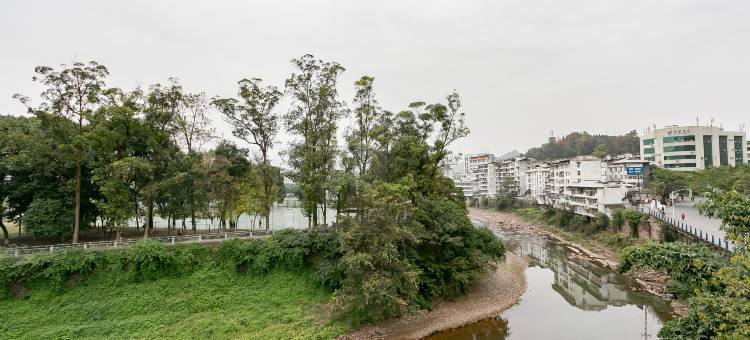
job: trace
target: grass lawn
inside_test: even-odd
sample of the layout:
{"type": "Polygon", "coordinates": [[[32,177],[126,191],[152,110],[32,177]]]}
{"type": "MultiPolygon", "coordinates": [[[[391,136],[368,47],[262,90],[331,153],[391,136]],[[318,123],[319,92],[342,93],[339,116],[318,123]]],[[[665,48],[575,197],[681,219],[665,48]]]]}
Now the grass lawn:
{"type": "Polygon", "coordinates": [[[129,282],[110,272],[98,274],[83,281],[73,288],[67,288],[61,293],[45,288],[35,288],[27,298],[0,300],[0,339],[100,339],[104,338],[153,339],[327,339],[346,332],[348,328],[343,323],[329,321],[322,307],[330,297],[330,293],[314,284],[310,272],[295,272],[276,270],[266,275],[239,274],[219,269],[204,269],[191,274],[138,283],[129,282]]]}

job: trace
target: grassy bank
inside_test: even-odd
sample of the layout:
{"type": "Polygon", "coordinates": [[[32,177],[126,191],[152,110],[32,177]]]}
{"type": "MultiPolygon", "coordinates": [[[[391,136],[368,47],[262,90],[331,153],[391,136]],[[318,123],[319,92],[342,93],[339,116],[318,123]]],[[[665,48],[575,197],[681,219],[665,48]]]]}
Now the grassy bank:
{"type": "Polygon", "coordinates": [[[633,222],[622,220],[611,220],[604,215],[591,218],[579,215],[574,215],[570,212],[558,209],[526,208],[524,209],[516,209],[512,212],[527,221],[541,226],[568,241],[574,242],[588,248],[597,247],[608,249],[615,252],[628,246],[640,244],[645,241],[621,232],[627,224],[640,223],[642,216],[633,216],[633,222]]]}
{"type": "Polygon", "coordinates": [[[136,283],[120,280],[109,273],[101,273],[88,278],[75,287],[66,289],[61,294],[57,289],[39,287],[25,299],[7,299],[0,301],[1,317],[5,320],[0,327],[0,339],[82,338],[96,339],[109,338],[256,339],[318,339],[331,338],[348,331],[344,324],[328,321],[321,310],[330,297],[330,292],[313,283],[311,271],[292,271],[277,269],[265,275],[250,275],[218,269],[205,268],[191,274],[136,283]]]}
{"type": "Polygon", "coordinates": [[[0,258],[0,315],[4,322],[0,324],[0,339],[145,338],[221,339],[292,338],[303,339],[330,338],[348,331],[347,323],[337,321],[325,310],[333,291],[330,282],[336,282],[337,272],[333,266],[337,247],[336,236],[332,233],[283,231],[261,240],[234,240],[216,244],[196,244],[168,247],[156,241],[142,241],[123,249],[102,251],[83,251],[79,250],[20,258],[0,258]]]}

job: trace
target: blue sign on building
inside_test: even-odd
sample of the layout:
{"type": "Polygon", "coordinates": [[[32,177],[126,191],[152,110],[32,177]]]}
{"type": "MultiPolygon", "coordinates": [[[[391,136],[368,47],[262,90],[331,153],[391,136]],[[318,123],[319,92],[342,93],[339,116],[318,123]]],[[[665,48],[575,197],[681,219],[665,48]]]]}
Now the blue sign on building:
{"type": "Polygon", "coordinates": [[[627,165],[626,168],[627,175],[632,176],[643,175],[643,166],[641,165],[627,165]]]}

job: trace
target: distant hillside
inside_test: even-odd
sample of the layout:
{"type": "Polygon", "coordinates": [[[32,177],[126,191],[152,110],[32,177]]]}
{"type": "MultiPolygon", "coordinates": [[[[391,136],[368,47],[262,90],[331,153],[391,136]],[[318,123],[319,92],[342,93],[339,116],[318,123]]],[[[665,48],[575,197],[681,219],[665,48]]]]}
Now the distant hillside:
{"type": "Polygon", "coordinates": [[[572,157],[582,155],[593,155],[601,157],[607,155],[615,155],[627,153],[638,154],[640,149],[640,145],[639,138],[636,131],[632,131],[624,135],[619,136],[597,135],[591,135],[586,132],[574,132],[552,142],[548,142],[539,147],[532,148],[527,151],[526,156],[541,160],[548,160],[572,157]]]}
{"type": "Polygon", "coordinates": [[[502,160],[503,160],[521,156],[522,154],[516,150],[514,150],[495,158],[502,160]]]}

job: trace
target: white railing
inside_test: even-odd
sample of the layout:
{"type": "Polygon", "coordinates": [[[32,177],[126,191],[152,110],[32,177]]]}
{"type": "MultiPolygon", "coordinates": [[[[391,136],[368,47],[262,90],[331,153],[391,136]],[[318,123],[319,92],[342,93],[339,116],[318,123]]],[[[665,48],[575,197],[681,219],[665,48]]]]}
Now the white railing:
{"type": "Polygon", "coordinates": [[[663,213],[647,208],[640,208],[641,212],[648,214],[680,230],[684,233],[689,235],[695,239],[707,243],[731,253],[734,252],[734,247],[733,243],[726,239],[721,238],[685,223],[675,218],[670,217],[663,213]]]}
{"type": "MultiPolygon", "coordinates": [[[[0,254],[12,257],[18,257],[39,254],[50,254],[61,251],[73,249],[92,250],[101,250],[111,248],[117,248],[126,247],[138,241],[142,240],[142,238],[123,238],[119,240],[113,240],[89,242],[84,242],[73,244],[69,243],[38,246],[4,247],[0,247],[0,254]]],[[[257,238],[266,235],[271,232],[259,231],[239,231],[235,232],[226,232],[186,235],[154,237],[148,239],[155,240],[168,245],[173,245],[181,243],[196,243],[222,241],[232,239],[238,239],[257,238]]]]}

